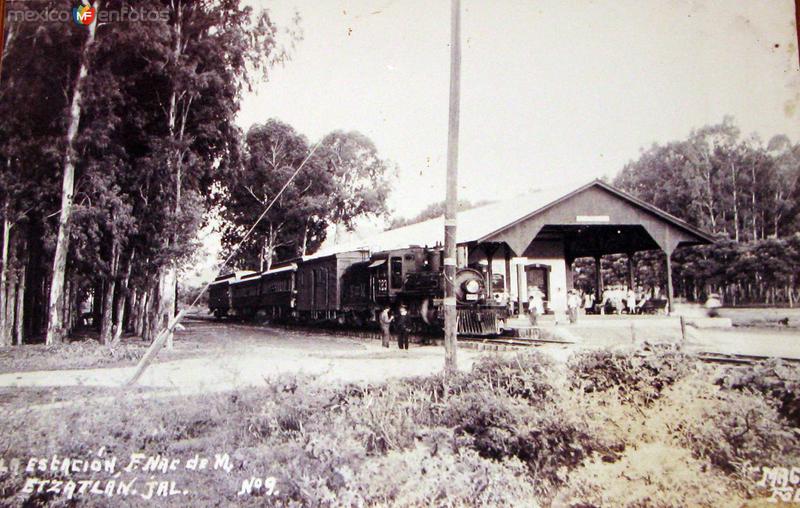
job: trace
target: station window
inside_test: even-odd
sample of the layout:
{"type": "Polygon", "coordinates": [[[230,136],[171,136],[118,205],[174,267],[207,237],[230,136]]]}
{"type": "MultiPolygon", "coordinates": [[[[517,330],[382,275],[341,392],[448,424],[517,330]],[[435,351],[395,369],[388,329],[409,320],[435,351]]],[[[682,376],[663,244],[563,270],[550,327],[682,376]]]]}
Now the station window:
{"type": "Polygon", "coordinates": [[[392,257],[390,261],[391,287],[394,289],[398,289],[402,287],[402,258],[398,257],[392,257]]]}

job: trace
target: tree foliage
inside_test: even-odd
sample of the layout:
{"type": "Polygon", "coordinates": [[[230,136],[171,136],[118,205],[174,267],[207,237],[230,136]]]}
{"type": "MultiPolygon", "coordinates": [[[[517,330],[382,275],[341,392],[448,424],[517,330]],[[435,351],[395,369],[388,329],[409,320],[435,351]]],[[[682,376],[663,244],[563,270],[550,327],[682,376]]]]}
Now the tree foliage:
{"type": "MultiPolygon", "coordinates": [[[[719,238],[714,245],[680,249],[673,255],[676,292],[691,300],[702,300],[711,292],[721,293],[728,304],[752,303],[793,304],[797,301],[797,275],[800,268],[800,226],[798,222],[800,162],[800,144],[792,144],[786,136],[776,135],[765,145],[756,135],[743,139],[733,120],[727,117],[720,124],[703,127],[692,132],[687,139],[654,146],[643,152],[638,160],[628,163],[614,179],[615,185],[691,224],[716,234],[719,238]]],[[[664,287],[665,261],[662,252],[636,254],[638,283],[647,288],[664,287]]],[[[624,282],[628,272],[622,256],[609,256],[604,261],[604,279],[607,283],[624,282]]],[[[592,263],[579,261],[578,280],[582,284],[590,286],[594,271],[592,263]]]]}
{"type": "Polygon", "coordinates": [[[351,227],[358,217],[385,215],[392,165],[380,157],[374,144],[361,133],[336,131],[326,136],[318,143],[311,145],[307,138],[285,123],[272,119],[263,124],[252,126],[246,135],[241,164],[231,169],[218,195],[224,249],[229,252],[236,247],[250,228],[295,173],[297,174],[256,228],[237,256],[235,264],[241,268],[268,269],[272,263],[311,253],[324,241],[329,226],[351,227]]]}
{"type": "MultiPolygon", "coordinates": [[[[178,0],[103,1],[102,10],[157,11],[166,15],[97,24],[95,45],[85,51],[86,28],[72,23],[11,21],[6,25],[4,58],[0,86],[0,215],[15,227],[2,239],[10,244],[9,261],[1,266],[11,288],[25,288],[23,313],[5,311],[12,321],[22,323],[17,339],[37,337],[44,328],[48,287],[58,274],[53,272],[52,258],[59,207],[68,113],[80,61],[87,62],[75,148],[74,208],[67,225],[70,242],[65,270],[64,302],[59,306],[68,330],[78,325],[87,310],[106,328],[100,339],[110,337],[111,324],[140,332],[157,322],[158,291],[164,268],[192,257],[199,230],[212,203],[209,190],[239,158],[241,134],[235,123],[242,91],[289,55],[279,41],[280,32],[265,9],[258,11],[235,0],[182,1],[178,0]]],[[[73,2],[53,1],[43,7],[71,11],[73,2]]],[[[18,2],[14,9],[40,9],[44,3],[18,2]]],[[[299,31],[291,27],[291,44],[300,38],[299,31]]]]}

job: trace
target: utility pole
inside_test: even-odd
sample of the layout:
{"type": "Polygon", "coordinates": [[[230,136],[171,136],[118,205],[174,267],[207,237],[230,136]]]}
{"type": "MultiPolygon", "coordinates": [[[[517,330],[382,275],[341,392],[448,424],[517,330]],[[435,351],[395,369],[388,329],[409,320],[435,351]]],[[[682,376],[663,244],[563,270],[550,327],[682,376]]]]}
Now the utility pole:
{"type": "Polygon", "coordinates": [[[459,124],[460,88],[460,0],[451,0],[451,47],[448,138],[447,157],[447,179],[445,216],[444,271],[445,287],[444,302],[445,332],[445,372],[455,372],[457,368],[457,315],[455,289],[457,233],[457,189],[459,124]]]}

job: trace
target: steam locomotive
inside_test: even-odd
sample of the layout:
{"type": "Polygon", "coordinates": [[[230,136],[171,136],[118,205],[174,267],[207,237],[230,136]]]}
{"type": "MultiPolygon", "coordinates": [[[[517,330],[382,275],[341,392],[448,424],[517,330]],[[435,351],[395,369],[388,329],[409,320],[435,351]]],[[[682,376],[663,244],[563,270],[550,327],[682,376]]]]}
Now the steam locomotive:
{"type": "MultiPolygon", "coordinates": [[[[376,323],[380,312],[386,306],[393,308],[406,305],[416,332],[434,332],[443,328],[443,298],[444,288],[443,251],[441,247],[411,247],[372,254],[362,250],[307,257],[289,262],[263,272],[230,273],[216,278],[209,288],[209,310],[217,317],[259,318],[276,322],[311,324],[335,324],[353,327],[367,327],[376,323]]],[[[481,270],[474,268],[457,269],[455,282],[459,334],[477,336],[500,334],[508,317],[507,307],[487,294],[486,279],[481,270]]]]}

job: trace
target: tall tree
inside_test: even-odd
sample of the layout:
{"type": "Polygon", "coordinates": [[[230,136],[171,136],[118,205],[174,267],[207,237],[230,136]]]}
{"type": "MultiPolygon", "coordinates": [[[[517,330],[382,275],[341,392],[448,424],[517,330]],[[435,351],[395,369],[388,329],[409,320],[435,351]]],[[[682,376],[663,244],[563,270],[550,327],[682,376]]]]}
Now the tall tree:
{"type": "MultiPolygon", "coordinates": [[[[65,334],[62,316],[66,264],[69,245],[69,222],[72,211],[76,157],[75,143],[81,118],[84,88],[91,65],[91,53],[95,44],[97,23],[91,23],[86,30],[86,38],[80,53],[80,61],[77,75],[72,89],[63,159],[63,175],[61,197],[61,206],[50,288],[46,342],[48,345],[61,342],[65,334]]],[[[94,7],[97,9],[101,8],[101,1],[96,1],[94,7]]]]}
{"type": "MultiPolygon", "coordinates": [[[[23,21],[27,10],[38,9],[42,5],[19,2],[12,7],[22,15],[9,19],[4,31],[3,66],[0,75],[0,214],[9,234],[3,238],[9,257],[2,262],[0,278],[7,280],[12,258],[16,258],[24,271],[28,262],[34,265],[22,280],[17,276],[17,295],[21,294],[32,303],[46,303],[46,280],[51,266],[46,254],[52,247],[50,217],[58,215],[57,199],[64,159],[64,112],[68,110],[80,58],[79,51],[85,40],[85,31],[63,23],[33,23],[23,21]],[[28,283],[34,290],[24,291],[28,283]]],[[[41,323],[38,306],[36,315],[27,320],[30,325],[18,327],[19,331],[37,332],[41,323]]],[[[2,320],[23,319],[17,310],[27,307],[6,305],[2,320]]],[[[69,1],[53,2],[53,8],[67,8],[69,1]]]]}
{"type": "Polygon", "coordinates": [[[165,326],[175,310],[176,260],[187,253],[200,225],[200,218],[209,198],[204,190],[211,185],[220,166],[226,164],[240,136],[234,122],[242,89],[256,73],[265,73],[270,66],[286,56],[276,48],[276,28],[265,10],[256,16],[251,8],[242,6],[238,0],[226,0],[195,2],[172,0],[166,2],[170,19],[158,37],[160,53],[154,58],[151,70],[158,78],[155,84],[156,98],[165,114],[154,123],[149,142],[151,152],[144,160],[147,172],[155,176],[151,182],[151,206],[157,203],[164,209],[155,220],[160,221],[163,241],[149,259],[159,266],[157,280],[152,292],[150,334],[165,326]]]}
{"type": "Polygon", "coordinates": [[[330,219],[337,233],[340,227],[351,229],[356,218],[368,216],[378,216],[387,214],[386,203],[394,168],[379,156],[377,149],[371,140],[359,132],[334,131],[326,136],[321,143],[324,149],[325,158],[333,183],[333,189],[328,204],[330,211],[330,219]]]}
{"type": "Polygon", "coordinates": [[[228,251],[235,246],[307,156],[315,150],[302,170],[258,226],[248,243],[243,246],[236,260],[236,267],[269,269],[275,260],[283,260],[313,252],[323,241],[329,226],[351,227],[354,221],[360,217],[384,214],[393,166],[380,157],[374,145],[364,134],[335,131],[313,146],[289,125],[273,119],[262,125],[255,125],[248,131],[242,163],[227,177],[225,187],[220,197],[223,239],[223,247],[228,251]]]}
{"type": "MultiPolygon", "coordinates": [[[[251,126],[246,136],[242,164],[232,169],[228,176],[221,202],[223,206],[221,212],[224,247],[229,250],[240,242],[246,232],[308,156],[311,149],[306,138],[285,123],[272,119],[263,124],[251,126]]],[[[328,198],[333,192],[333,181],[319,152],[315,152],[264,218],[237,256],[236,266],[268,270],[275,259],[285,259],[304,254],[306,250],[316,248],[324,238],[329,213],[328,198]]]]}

